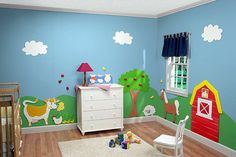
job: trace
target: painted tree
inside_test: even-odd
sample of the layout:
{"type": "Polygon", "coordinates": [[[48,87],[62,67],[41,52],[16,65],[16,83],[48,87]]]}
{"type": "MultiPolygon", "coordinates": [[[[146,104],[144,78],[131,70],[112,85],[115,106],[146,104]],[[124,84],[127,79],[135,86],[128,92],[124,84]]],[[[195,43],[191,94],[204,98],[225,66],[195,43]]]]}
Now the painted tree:
{"type": "Polygon", "coordinates": [[[148,91],[149,87],[149,80],[148,76],[144,71],[136,69],[129,71],[121,75],[121,76],[119,79],[119,84],[123,85],[124,87],[124,92],[130,92],[130,93],[132,100],[132,108],[131,112],[130,117],[138,116],[136,102],[138,95],[140,91],[148,91]]]}

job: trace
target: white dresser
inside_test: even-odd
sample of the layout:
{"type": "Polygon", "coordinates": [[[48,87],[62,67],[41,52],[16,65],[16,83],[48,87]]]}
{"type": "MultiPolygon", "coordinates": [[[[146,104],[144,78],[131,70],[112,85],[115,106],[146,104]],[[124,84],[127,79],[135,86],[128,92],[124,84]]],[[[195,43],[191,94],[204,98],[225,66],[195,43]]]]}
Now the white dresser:
{"type": "Polygon", "coordinates": [[[97,87],[87,86],[89,87],[77,86],[78,89],[77,94],[77,120],[78,124],[77,126],[83,135],[87,132],[112,129],[119,129],[123,130],[123,86],[116,84],[111,84],[109,90],[103,90],[97,87]]]}

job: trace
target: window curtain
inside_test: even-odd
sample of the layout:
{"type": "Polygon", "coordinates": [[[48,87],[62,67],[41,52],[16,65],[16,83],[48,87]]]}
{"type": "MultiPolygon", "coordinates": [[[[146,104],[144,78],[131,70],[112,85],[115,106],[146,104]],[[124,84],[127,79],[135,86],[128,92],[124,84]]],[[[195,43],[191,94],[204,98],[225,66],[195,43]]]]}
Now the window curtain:
{"type": "Polygon", "coordinates": [[[176,56],[174,57],[184,56],[188,56],[189,50],[189,33],[185,32],[184,33],[180,33],[169,35],[165,35],[164,38],[164,43],[162,52],[162,56],[165,57],[171,57],[176,56]]]}

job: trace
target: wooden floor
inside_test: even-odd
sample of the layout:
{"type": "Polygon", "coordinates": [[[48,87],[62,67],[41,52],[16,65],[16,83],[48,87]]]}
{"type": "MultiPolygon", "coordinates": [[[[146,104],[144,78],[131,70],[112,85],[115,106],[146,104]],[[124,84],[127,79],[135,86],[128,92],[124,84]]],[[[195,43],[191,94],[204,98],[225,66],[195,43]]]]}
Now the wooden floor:
{"type": "MultiPolygon", "coordinates": [[[[51,132],[43,133],[29,134],[23,135],[23,150],[22,148],[23,157],[61,157],[60,151],[58,146],[58,142],[61,141],[77,140],[77,139],[97,137],[114,135],[121,130],[106,131],[91,133],[87,133],[83,137],[78,130],[67,130],[65,131],[51,132]]],[[[150,144],[152,144],[153,139],[154,139],[161,134],[165,133],[166,134],[174,135],[176,132],[162,125],[157,122],[144,122],[146,123],[126,124],[124,130],[126,131],[130,130],[150,144]]],[[[184,156],[187,157],[225,157],[224,155],[212,149],[193,140],[185,136],[184,139],[184,156]]],[[[163,151],[169,154],[173,153],[166,150],[163,151]]]]}

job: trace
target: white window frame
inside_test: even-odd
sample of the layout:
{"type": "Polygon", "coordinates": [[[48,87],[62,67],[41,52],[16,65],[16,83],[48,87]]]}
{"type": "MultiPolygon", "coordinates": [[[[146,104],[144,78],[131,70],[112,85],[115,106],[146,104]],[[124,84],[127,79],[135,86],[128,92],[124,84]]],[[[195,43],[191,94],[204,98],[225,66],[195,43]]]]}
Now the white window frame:
{"type": "Polygon", "coordinates": [[[212,117],[212,101],[200,98],[198,98],[197,111],[196,115],[203,117],[208,119],[213,120],[212,117]],[[209,109],[209,113],[207,114],[205,114],[200,111],[200,107],[202,102],[206,103],[207,105],[208,103],[209,109]]]}
{"type": "MultiPolygon", "coordinates": [[[[184,60],[184,63],[180,63],[180,57],[168,57],[166,60],[166,92],[177,95],[187,97],[188,95],[188,91],[189,73],[189,65],[190,59],[187,55],[186,60],[184,60]],[[173,87],[174,81],[177,77],[180,78],[181,78],[181,87],[183,84],[183,79],[186,78],[186,89],[183,89],[176,87],[173,87]],[[177,76],[177,73],[175,73],[175,69],[178,65],[182,66],[182,70],[184,66],[186,66],[187,72],[186,77],[185,75],[184,77],[182,72],[181,76],[177,76]],[[179,59],[179,63],[175,63],[175,59],[177,58],[179,59]]],[[[177,81],[175,82],[177,83],[177,81]]],[[[175,85],[177,86],[177,84],[175,85]]]]}

